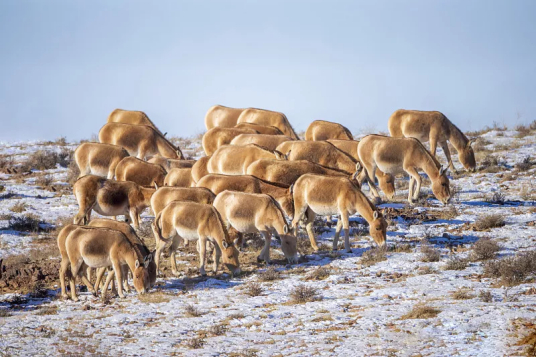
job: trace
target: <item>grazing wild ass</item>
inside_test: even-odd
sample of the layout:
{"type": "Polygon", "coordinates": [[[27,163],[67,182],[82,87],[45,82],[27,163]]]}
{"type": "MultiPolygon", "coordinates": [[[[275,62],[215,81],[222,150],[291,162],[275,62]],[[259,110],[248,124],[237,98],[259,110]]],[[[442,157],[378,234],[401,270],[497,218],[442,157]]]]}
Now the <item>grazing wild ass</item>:
{"type": "Polygon", "coordinates": [[[65,240],[65,247],[68,257],[67,261],[62,260],[60,270],[65,272],[69,263],[72,276],[70,283],[72,299],[78,301],[76,294],[75,280],[79,276],[83,276],[84,268],[102,268],[113,267],[114,273],[117,280],[118,295],[124,299],[122,284],[123,280],[121,266],[127,264],[132,273],[133,277],[134,287],[139,294],[144,294],[146,291],[146,284],[149,279],[147,270],[140,260],[140,255],[135,247],[122,232],[113,229],[89,227],[78,227],[71,232],[65,240]]]}
{"type": "Polygon", "coordinates": [[[254,108],[248,108],[243,111],[238,118],[237,124],[244,123],[252,123],[276,127],[281,130],[284,135],[291,137],[296,140],[299,140],[299,138],[292,127],[284,113],[267,110],[254,108]]]}
{"type": "Polygon", "coordinates": [[[424,143],[430,140],[430,151],[435,157],[438,143],[443,150],[448,161],[448,165],[453,172],[457,172],[452,161],[447,141],[451,143],[457,151],[459,159],[466,170],[475,171],[476,163],[474,152],[471,146],[475,139],[468,139],[443,113],[436,111],[428,111],[406,110],[401,109],[394,112],[389,119],[388,126],[391,137],[409,137],[414,138],[424,143]]]}
{"type": "Polygon", "coordinates": [[[310,124],[305,133],[305,140],[316,141],[321,141],[323,140],[334,139],[353,140],[353,136],[347,128],[340,124],[332,122],[321,120],[315,120],[310,124]]]}
{"type": "Polygon", "coordinates": [[[235,128],[240,129],[251,129],[256,131],[260,134],[271,135],[284,135],[282,131],[278,128],[274,126],[270,126],[252,123],[248,123],[244,122],[236,125],[235,128]]]}
{"type": "Polygon", "coordinates": [[[255,134],[242,134],[235,137],[229,144],[234,145],[243,146],[249,144],[255,144],[266,148],[270,150],[276,150],[277,146],[286,141],[291,141],[295,139],[284,135],[277,135],[255,134]]]}
{"type": "Polygon", "coordinates": [[[385,244],[387,224],[382,215],[361,191],[358,187],[347,178],[310,174],[305,174],[298,179],[292,188],[295,211],[292,226],[297,229],[299,221],[304,217],[307,232],[312,246],[315,251],[319,249],[314,236],[313,225],[316,215],[330,216],[336,214],[340,216],[338,221],[333,244],[333,250],[337,249],[341,227],[345,229],[345,251],[351,252],[349,240],[349,216],[358,213],[369,223],[369,233],[376,243],[381,247],[385,244]]]}
{"type": "Polygon", "coordinates": [[[224,127],[229,128],[234,127],[237,123],[238,118],[244,109],[227,107],[220,105],[215,105],[210,108],[206,114],[205,119],[205,124],[207,131],[215,127],[224,127]]]}
{"type": "Polygon", "coordinates": [[[162,133],[143,111],[132,111],[130,110],[114,109],[108,117],[107,123],[120,123],[136,125],[146,125],[151,127],[161,134],[162,133]]]}
{"type": "MultiPolygon", "coordinates": [[[[378,169],[376,171],[376,177],[378,180],[379,186],[382,191],[386,196],[388,200],[392,200],[396,194],[394,182],[394,176],[389,174],[384,173],[378,169]]],[[[360,163],[360,160],[357,151],[359,141],[353,140],[326,140],[342,151],[353,157],[356,161],[360,163]]]]}
{"type": "Polygon", "coordinates": [[[155,156],[150,159],[147,162],[160,165],[161,166],[167,171],[169,171],[174,168],[190,168],[195,164],[196,160],[189,160],[171,159],[160,156],[155,156]]]}
{"type": "MultiPolygon", "coordinates": [[[[138,259],[144,262],[144,265],[148,273],[148,279],[146,283],[146,289],[147,291],[154,286],[156,279],[156,264],[153,258],[155,253],[149,250],[141,238],[139,238],[135,231],[128,223],[107,219],[100,218],[91,220],[88,226],[93,227],[107,228],[116,230],[122,232],[133,245],[140,255],[138,259]]],[[[99,288],[102,277],[106,269],[102,267],[97,274],[96,282],[94,288],[96,292],[99,288]]],[[[128,265],[122,265],[123,271],[124,287],[127,292],[129,291],[127,282],[128,280],[128,265]]],[[[103,291],[106,291],[108,285],[114,276],[113,269],[109,274],[106,281],[105,286],[103,291]]]]}
{"type": "Polygon", "coordinates": [[[349,177],[348,172],[330,168],[305,160],[300,160],[292,161],[272,159],[262,159],[254,162],[248,166],[246,174],[254,176],[262,180],[284,184],[291,186],[301,175],[308,173],[313,173],[325,175],[349,177]]]}
{"type": "Polygon", "coordinates": [[[437,160],[423,145],[420,141],[414,138],[396,138],[378,135],[368,135],[361,140],[358,146],[358,152],[361,162],[365,169],[359,174],[359,182],[361,183],[367,180],[375,197],[380,198],[374,184],[373,180],[376,169],[378,168],[384,172],[393,175],[406,172],[411,177],[409,186],[408,201],[411,204],[418,199],[421,185],[421,177],[416,169],[422,169],[428,176],[432,182],[432,190],[436,198],[446,205],[450,197],[449,180],[447,176],[447,170],[441,166],[437,160]]]}
{"type": "Polygon", "coordinates": [[[164,181],[164,186],[186,187],[190,187],[195,186],[195,182],[192,177],[191,173],[193,168],[175,168],[170,170],[167,175],[164,181]]]}
{"type": "Polygon", "coordinates": [[[239,135],[244,134],[258,134],[258,132],[250,129],[224,128],[216,127],[209,130],[203,135],[202,140],[202,144],[204,152],[208,156],[212,155],[218,148],[224,145],[229,145],[234,138],[239,135]]]}
{"type": "Polygon", "coordinates": [[[99,142],[104,143],[118,145],[123,147],[128,151],[131,156],[135,156],[143,160],[148,156],[154,156],[159,155],[167,158],[176,159],[184,159],[182,152],[170,142],[161,134],[151,127],[146,125],[135,125],[119,123],[107,123],[99,130],[99,142]]]}
{"type": "Polygon", "coordinates": [[[212,204],[216,195],[208,189],[199,187],[183,188],[185,187],[160,187],[153,195],[151,198],[151,207],[155,216],[157,216],[171,201],[191,201],[203,204],[212,204]]]}
{"type": "Polygon", "coordinates": [[[192,177],[195,182],[198,182],[201,178],[209,173],[207,166],[209,160],[210,160],[211,156],[204,156],[206,157],[202,157],[198,160],[196,162],[192,167],[192,169],[191,173],[192,177]]]}
{"type": "Polygon", "coordinates": [[[217,173],[231,175],[240,175],[245,174],[248,166],[254,161],[265,158],[275,158],[285,160],[287,157],[276,150],[269,150],[254,144],[249,144],[244,146],[238,146],[228,145],[220,147],[211,157],[208,162],[207,167],[209,173],[217,173]]]}
{"type": "Polygon", "coordinates": [[[274,231],[280,236],[282,250],[289,263],[298,263],[297,246],[297,240],[296,236],[292,234],[291,230],[285,219],[284,214],[280,206],[271,196],[264,194],[257,194],[232,191],[223,191],[217,195],[214,201],[214,206],[219,212],[226,227],[233,226],[239,233],[239,238],[236,245],[242,246],[243,240],[242,234],[260,232],[265,240],[265,244],[257,260],[264,261],[268,264],[270,263],[270,250],[271,236],[274,231]]]}
{"type": "Polygon", "coordinates": [[[74,159],[80,171],[80,177],[90,174],[106,177],[109,179],[113,179],[115,175],[115,168],[121,160],[129,156],[129,152],[122,147],[116,145],[97,143],[91,143],[83,143],[74,151],[74,159]]]}
{"type": "Polygon", "coordinates": [[[155,184],[159,186],[163,185],[167,174],[166,170],[162,166],[144,161],[134,157],[126,157],[116,166],[115,175],[117,181],[131,181],[136,183],[141,186],[151,186],[155,184]]]}
{"type": "Polygon", "coordinates": [[[287,216],[291,217],[293,213],[293,209],[292,196],[288,185],[264,181],[256,177],[248,175],[233,175],[209,174],[201,179],[196,185],[198,187],[203,187],[208,189],[216,195],[226,190],[243,192],[248,193],[260,193],[267,194],[274,198],[280,205],[287,216]]]}
{"type": "Polygon", "coordinates": [[[223,264],[234,274],[240,274],[238,252],[231,239],[218,211],[211,205],[187,201],[172,201],[158,214],[152,225],[156,243],[156,263],[158,271],[161,251],[171,243],[171,258],[172,271],[174,275],[178,274],[175,258],[175,252],[179,245],[181,240],[196,240],[200,259],[200,274],[205,276],[206,248],[207,240],[214,245],[213,260],[214,258],[213,271],[217,273],[220,257],[223,256],[223,264]]]}
{"type": "Polygon", "coordinates": [[[79,206],[79,211],[74,218],[74,224],[87,224],[90,220],[92,210],[103,216],[110,216],[125,215],[127,222],[133,224],[137,230],[139,227],[140,216],[144,209],[150,206],[150,199],[156,189],[143,187],[133,182],[108,180],[99,176],[92,175],[88,175],[78,179],[73,186],[73,191],[79,206]]]}

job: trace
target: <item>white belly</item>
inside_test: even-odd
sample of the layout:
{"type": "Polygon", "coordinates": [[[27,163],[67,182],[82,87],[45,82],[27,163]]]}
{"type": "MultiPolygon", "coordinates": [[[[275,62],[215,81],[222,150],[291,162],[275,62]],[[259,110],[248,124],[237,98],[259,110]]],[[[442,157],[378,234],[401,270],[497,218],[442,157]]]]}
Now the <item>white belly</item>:
{"type": "Polygon", "coordinates": [[[197,230],[194,230],[182,228],[177,228],[176,230],[178,235],[181,237],[185,240],[194,241],[192,240],[197,240],[199,239],[199,235],[197,230]]]}
{"type": "Polygon", "coordinates": [[[316,214],[322,216],[335,215],[339,214],[339,212],[338,207],[337,207],[333,205],[313,204],[309,204],[309,206],[313,211],[316,214]]]}

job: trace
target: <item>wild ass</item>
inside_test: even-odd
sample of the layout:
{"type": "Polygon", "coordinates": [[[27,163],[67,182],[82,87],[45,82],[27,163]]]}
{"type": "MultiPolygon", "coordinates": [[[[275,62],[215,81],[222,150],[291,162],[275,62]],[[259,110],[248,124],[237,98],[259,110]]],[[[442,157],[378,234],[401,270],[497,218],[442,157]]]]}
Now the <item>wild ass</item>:
{"type": "Polygon", "coordinates": [[[122,159],[129,157],[129,152],[122,147],[116,145],[97,143],[91,143],[87,142],[78,146],[74,153],[74,159],[80,171],[80,177],[90,174],[106,177],[109,179],[113,179],[115,175],[115,168],[122,159]]]}
{"type": "Polygon", "coordinates": [[[205,124],[207,131],[215,127],[224,127],[229,128],[234,127],[237,123],[238,118],[244,109],[227,107],[220,105],[215,105],[210,108],[206,114],[205,119],[205,124]]]}
{"type": "Polygon", "coordinates": [[[262,158],[275,158],[283,160],[287,157],[276,150],[269,150],[254,144],[247,144],[249,145],[239,146],[227,145],[221,147],[212,155],[207,164],[208,173],[217,173],[231,175],[239,175],[244,174],[251,163],[262,158]]]}
{"type": "Polygon", "coordinates": [[[345,229],[345,251],[351,252],[349,240],[349,216],[358,213],[368,222],[370,235],[380,247],[385,245],[387,224],[382,215],[361,191],[358,187],[347,178],[310,174],[305,174],[298,179],[292,188],[294,203],[294,217],[291,225],[296,229],[299,222],[304,217],[307,232],[312,246],[315,251],[319,249],[314,236],[313,225],[316,215],[330,216],[336,214],[340,216],[337,225],[333,245],[333,250],[337,249],[341,227],[345,229]]]}
{"type": "Polygon", "coordinates": [[[192,179],[196,182],[198,182],[201,178],[209,173],[207,166],[209,160],[210,160],[211,156],[204,156],[206,157],[202,157],[198,160],[195,163],[192,167],[191,176],[192,174],[192,179]]]}
{"type": "Polygon", "coordinates": [[[176,159],[185,159],[179,148],[175,146],[153,128],[146,125],[135,125],[119,123],[107,123],[99,130],[99,142],[104,143],[118,145],[123,147],[128,151],[131,156],[135,156],[143,160],[148,156],[152,156],[159,155],[167,158],[176,159]]]}
{"type": "Polygon", "coordinates": [[[422,169],[428,176],[432,182],[432,190],[436,198],[446,205],[450,197],[449,180],[447,176],[447,170],[441,166],[437,160],[423,145],[419,140],[412,138],[396,138],[378,135],[368,135],[361,140],[358,146],[358,154],[365,169],[359,175],[359,182],[361,183],[367,180],[370,186],[374,197],[379,198],[373,180],[377,167],[384,172],[394,175],[405,172],[411,177],[409,185],[408,201],[411,205],[414,200],[418,200],[421,184],[421,177],[416,169],[422,169]],[[415,190],[415,182],[417,186],[415,190]]]}
{"type": "Polygon", "coordinates": [[[104,216],[110,216],[125,215],[127,222],[133,224],[137,230],[139,227],[140,216],[144,209],[150,206],[150,199],[155,190],[154,188],[148,188],[140,186],[134,182],[126,181],[121,182],[107,179],[93,175],[87,175],[77,180],[73,186],[73,191],[76,199],[79,205],[79,211],[74,218],[74,224],[87,224],[90,220],[92,210],[104,216]]]}
{"type": "Polygon", "coordinates": [[[321,120],[315,120],[310,124],[305,133],[305,140],[316,141],[326,140],[330,139],[334,139],[353,140],[353,136],[347,128],[340,124],[332,122],[321,120]]]}
{"type": "Polygon", "coordinates": [[[176,168],[190,168],[195,164],[196,160],[189,160],[171,159],[160,156],[155,156],[150,159],[147,162],[160,165],[161,166],[167,171],[169,172],[171,169],[176,168]]]}
{"type": "Polygon", "coordinates": [[[220,258],[223,252],[223,262],[232,274],[240,274],[238,251],[234,245],[227,231],[217,210],[211,205],[187,201],[172,201],[158,214],[152,225],[156,243],[156,263],[158,272],[161,252],[167,245],[171,244],[171,258],[172,271],[174,275],[178,274],[175,258],[175,252],[179,245],[181,240],[197,240],[197,247],[200,259],[200,274],[205,276],[206,252],[206,246],[207,240],[214,245],[213,260],[214,258],[213,271],[217,272],[220,258]]]}
{"type": "Polygon", "coordinates": [[[164,186],[187,187],[195,187],[195,182],[193,179],[191,174],[192,170],[191,168],[175,168],[170,170],[167,175],[164,181],[164,186]]]}
{"type": "Polygon", "coordinates": [[[288,185],[264,181],[251,175],[233,175],[209,174],[201,179],[196,185],[198,187],[204,187],[210,190],[216,195],[226,190],[243,192],[248,193],[260,193],[267,194],[274,198],[280,205],[287,216],[291,217],[293,213],[292,197],[288,185]]]}
{"type": "Polygon", "coordinates": [[[193,187],[189,188],[179,187],[161,187],[151,196],[151,207],[155,216],[157,216],[171,201],[191,201],[204,204],[212,204],[216,196],[208,189],[200,187],[193,187]]]}
{"type": "Polygon", "coordinates": [[[134,246],[122,232],[115,230],[106,228],[84,227],[78,227],[71,232],[65,240],[65,247],[68,257],[67,261],[62,260],[60,270],[66,272],[66,266],[70,263],[72,278],[70,282],[72,300],[77,301],[75,282],[76,278],[83,275],[84,267],[95,268],[106,268],[112,265],[117,281],[118,293],[121,298],[124,298],[122,286],[122,274],[121,265],[127,264],[132,273],[133,277],[134,287],[140,295],[146,293],[146,284],[149,278],[146,268],[139,259],[140,255],[134,246]]]}
{"type": "Polygon", "coordinates": [[[240,129],[251,129],[256,131],[260,134],[273,135],[284,135],[282,131],[278,128],[274,126],[270,126],[253,123],[249,123],[243,122],[242,123],[238,123],[235,127],[235,128],[240,129]]]}
{"type": "Polygon", "coordinates": [[[277,135],[255,134],[240,134],[233,139],[229,144],[234,145],[243,146],[249,144],[255,144],[266,148],[270,150],[275,150],[278,145],[286,141],[291,141],[295,139],[284,135],[277,135]]]}
{"type": "Polygon", "coordinates": [[[243,110],[239,117],[238,116],[237,124],[244,123],[252,123],[276,127],[281,130],[283,134],[293,138],[293,139],[298,140],[300,139],[292,127],[284,113],[267,110],[254,108],[249,108],[244,110],[243,110]]]}
{"type": "Polygon", "coordinates": [[[217,195],[214,201],[214,206],[219,212],[226,227],[233,226],[239,233],[239,238],[237,243],[240,247],[243,241],[242,234],[260,232],[265,240],[265,245],[257,259],[270,263],[270,250],[271,236],[273,231],[277,232],[281,239],[281,247],[283,252],[289,263],[297,263],[298,259],[297,250],[297,240],[295,235],[293,235],[285,219],[284,214],[280,206],[271,196],[264,194],[258,194],[229,191],[223,191],[217,195]]]}
{"type": "Polygon", "coordinates": [[[153,128],[161,134],[162,133],[143,111],[136,111],[119,109],[115,109],[109,114],[107,122],[110,123],[114,122],[116,123],[120,123],[136,125],[145,125],[149,126],[153,128]]]}
{"type": "Polygon", "coordinates": [[[155,184],[159,186],[163,185],[167,174],[166,170],[162,166],[144,161],[134,157],[125,158],[116,166],[115,175],[117,181],[131,181],[136,183],[141,186],[151,186],[155,184]]]}
{"type": "Polygon", "coordinates": [[[406,110],[401,109],[394,112],[389,119],[388,126],[391,137],[412,137],[424,143],[430,140],[430,151],[434,157],[436,155],[437,143],[441,146],[448,161],[448,165],[453,172],[457,172],[452,161],[447,141],[450,141],[457,151],[459,159],[466,170],[474,171],[476,167],[476,162],[474,152],[471,146],[475,139],[468,139],[443,113],[436,111],[428,111],[406,110]]]}
{"type": "Polygon", "coordinates": [[[202,144],[204,152],[208,156],[212,155],[218,148],[224,145],[229,145],[234,138],[239,135],[244,134],[258,134],[258,132],[254,130],[249,129],[227,128],[215,127],[205,132],[202,138],[202,144]]]}
{"type": "MultiPolygon", "coordinates": [[[[93,227],[107,228],[116,230],[122,232],[133,245],[140,255],[138,259],[144,262],[144,265],[148,273],[148,279],[146,283],[146,290],[148,291],[156,283],[156,264],[153,258],[155,253],[149,250],[141,238],[139,238],[135,231],[128,223],[116,221],[115,220],[98,218],[100,219],[92,219],[88,226],[93,227]]],[[[106,268],[100,268],[97,274],[96,282],[94,286],[94,290],[97,291],[100,285],[101,280],[106,268]]],[[[127,281],[128,281],[128,265],[122,265],[124,282],[124,289],[128,292],[129,290],[127,281]]],[[[107,278],[103,291],[106,291],[108,285],[115,275],[112,269],[107,278]]]]}

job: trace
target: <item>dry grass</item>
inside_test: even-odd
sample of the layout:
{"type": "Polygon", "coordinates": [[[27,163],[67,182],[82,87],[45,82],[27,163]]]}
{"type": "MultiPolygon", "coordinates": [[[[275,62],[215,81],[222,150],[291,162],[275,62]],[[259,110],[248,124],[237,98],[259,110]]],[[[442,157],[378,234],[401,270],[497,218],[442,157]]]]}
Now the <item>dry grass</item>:
{"type": "Polygon", "coordinates": [[[387,259],[386,254],[386,250],[384,249],[376,247],[364,252],[361,257],[360,262],[365,266],[370,266],[387,259]]]}
{"type": "Polygon", "coordinates": [[[37,177],[35,181],[35,184],[40,187],[44,189],[48,189],[49,190],[54,189],[53,186],[53,182],[54,180],[52,175],[42,175],[38,177],[37,177]]]}
{"type": "Polygon", "coordinates": [[[227,329],[225,325],[221,324],[215,324],[210,327],[207,332],[212,336],[220,336],[224,334],[225,334],[227,329]]]}
{"type": "Polygon", "coordinates": [[[515,164],[514,166],[517,171],[523,172],[528,170],[532,168],[532,166],[536,163],[531,160],[530,156],[527,156],[521,161],[515,164]]]}
{"type": "Polygon", "coordinates": [[[270,266],[263,272],[258,274],[258,279],[265,282],[272,281],[276,280],[281,278],[281,274],[277,271],[275,267],[271,266],[270,266]]]}
{"type": "Polygon", "coordinates": [[[156,292],[140,295],[138,295],[138,300],[144,303],[166,303],[170,301],[169,295],[166,294],[160,291],[156,291],[156,292]]]}
{"type": "Polygon", "coordinates": [[[41,220],[36,215],[32,214],[27,214],[23,216],[12,217],[9,221],[8,229],[17,231],[26,232],[36,232],[40,230],[40,226],[41,220]]]}
{"type": "Polygon", "coordinates": [[[515,126],[515,130],[519,133],[517,133],[516,138],[522,138],[527,136],[531,134],[531,130],[529,126],[521,125],[522,124],[515,126]]]}
{"type": "Polygon", "coordinates": [[[244,289],[246,294],[252,297],[259,296],[261,295],[263,291],[262,286],[258,283],[253,282],[253,283],[248,284],[244,289]]]}
{"type": "Polygon", "coordinates": [[[46,151],[40,150],[33,153],[29,155],[27,160],[23,163],[22,168],[23,171],[38,170],[43,170],[54,169],[58,164],[63,167],[67,168],[72,160],[73,150],[64,149],[58,153],[59,152],[54,151],[46,151]]]}
{"type": "Polygon", "coordinates": [[[492,214],[488,215],[480,216],[473,225],[474,229],[480,231],[488,230],[489,229],[494,228],[501,227],[505,225],[505,220],[503,215],[499,214],[492,214]]]}
{"type": "Polygon", "coordinates": [[[525,201],[532,201],[536,200],[536,198],[535,189],[533,184],[527,184],[523,185],[519,193],[520,197],[525,201]]]}
{"type": "Polygon", "coordinates": [[[58,307],[55,305],[45,305],[38,309],[35,314],[43,316],[44,315],[56,315],[58,312],[58,307]]]}
{"type": "Polygon", "coordinates": [[[0,317],[3,318],[7,317],[12,316],[12,314],[10,310],[5,308],[0,308],[0,317]]]}
{"type": "Polygon", "coordinates": [[[66,181],[71,185],[73,185],[76,181],[80,175],[80,170],[75,160],[73,160],[69,163],[68,168],[67,178],[66,181]]]}
{"type": "Polygon", "coordinates": [[[489,291],[487,291],[481,290],[478,296],[480,300],[484,302],[489,303],[493,301],[493,296],[491,292],[489,291]]]}
{"type": "Polygon", "coordinates": [[[444,268],[444,270],[463,270],[468,267],[469,264],[467,260],[463,259],[455,258],[451,258],[453,259],[448,260],[444,268]]]}
{"type": "Polygon", "coordinates": [[[518,254],[513,257],[508,257],[503,259],[489,260],[484,266],[484,275],[488,277],[501,279],[500,280],[502,284],[508,286],[514,286],[523,283],[528,276],[536,274],[536,251],[531,251],[518,254]]]}
{"type": "Polygon", "coordinates": [[[502,192],[498,191],[496,192],[495,192],[486,197],[486,202],[490,203],[495,204],[503,205],[507,200],[505,195],[502,192]]]}
{"type": "Polygon", "coordinates": [[[318,267],[305,276],[303,280],[317,280],[315,281],[323,280],[329,277],[331,273],[331,269],[324,267],[318,267]]]}
{"type": "Polygon", "coordinates": [[[309,302],[321,300],[323,298],[319,294],[318,290],[316,288],[308,286],[304,284],[299,284],[290,291],[290,296],[292,304],[293,303],[299,304],[309,302]]]}
{"type": "Polygon", "coordinates": [[[433,274],[438,273],[438,270],[430,266],[422,266],[417,270],[417,274],[422,275],[433,274]]]}
{"type": "Polygon", "coordinates": [[[439,250],[431,245],[428,241],[424,241],[422,246],[421,247],[420,251],[421,255],[421,261],[424,262],[438,262],[440,259],[441,254],[439,250]]]}
{"type": "Polygon", "coordinates": [[[18,202],[10,208],[11,211],[17,213],[21,213],[25,211],[26,211],[27,205],[25,202],[18,202]]]}
{"type": "Polygon", "coordinates": [[[44,283],[42,280],[36,280],[30,289],[29,295],[33,298],[45,298],[48,296],[48,292],[44,283]]]}
{"type": "Polygon", "coordinates": [[[451,295],[453,299],[458,300],[468,300],[474,298],[474,295],[469,292],[469,290],[460,288],[452,293],[451,295]]]}
{"type": "Polygon", "coordinates": [[[185,341],[185,344],[188,348],[193,349],[198,349],[202,348],[205,343],[205,340],[202,338],[198,337],[194,337],[185,341]]]}
{"type": "Polygon", "coordinates": [[[487,260],[495,258],[496,254],[501,249],[498,243],[490,238],[485,237],[479,239],[473,246],[471,255],[472,259],[476,261],[487,260]]]}
{"type": "Polygon", "coordinates": [[[203,313],[196,307],[193,305],[189,304],[185,306],[184,311],[186,317],[198,317],[203,315],[203,313]]]}
{"type": "Polygon", "coordinates": [[[411,311],[401,317],[401,319],[426,319],[435,317],[442,311],[433,307],[421,304],[418,304],[413,307],[411,311]]]}

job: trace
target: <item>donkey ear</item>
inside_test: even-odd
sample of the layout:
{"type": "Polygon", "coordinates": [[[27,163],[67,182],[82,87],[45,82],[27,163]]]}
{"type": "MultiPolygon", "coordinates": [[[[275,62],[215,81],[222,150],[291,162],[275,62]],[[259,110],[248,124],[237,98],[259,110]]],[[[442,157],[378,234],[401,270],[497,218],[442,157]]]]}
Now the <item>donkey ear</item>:
{"type": "Polygon", "coordinates": [[[293,194],[294,186],[295,182],[294,184],[293,182],[289,188],[289,191],[291,195],[293,194]]]}
{"type": "Polygon", "coordinates": [[[356,167],[356,173],[359,173],[363,168],[360,162],[358,161],[356,164],[355,169],[356,167]]]}
{"type": "Polygon", "coordinates": [[[375,210],[373,214],[373,218],[376,219],[378,219],[379,215],[378,211],[375,210]]]}
{"type": "Polygon", "coordinates": [[[291,151],[290,149],[285,156],[285,160],[289,160],[290,155],[291,151]]]}
{"type": "Polygon", "coordinates": [[[156,182],[157,181],[153,181],[155,189],[158,190],[158,186],[156,182]]]}
{"type": "Polygon", "coordinates": [[[289,230],[287,225],[285,225],[284,228],[284,234],[288,234],[289,230]]]}
{"type": "Polygon", "coordinates": [[[228,242],[224,240],[222,243],[222,245],[225,249],[229,248],[229,246],[228,242]]]}
{"type": "Polygon", "coordinates": [[[136,269],[140,267],[140,263],[139,260],[136,260],[135,263],[135,267],[136,269]]]}
{"type": "Polygon", "coordinates": [[[167,134],[167,132],[166,132],[163,134],[164,138],[167,134]]]}
{"type": "Polygon", "coordinates": [[[472,144],[476,142],[477,138],[471,138],[468,142],[466,146],[469,147],[471,147],[472,144]]]}

